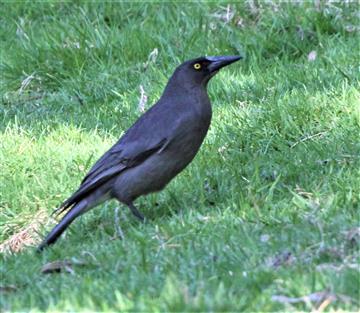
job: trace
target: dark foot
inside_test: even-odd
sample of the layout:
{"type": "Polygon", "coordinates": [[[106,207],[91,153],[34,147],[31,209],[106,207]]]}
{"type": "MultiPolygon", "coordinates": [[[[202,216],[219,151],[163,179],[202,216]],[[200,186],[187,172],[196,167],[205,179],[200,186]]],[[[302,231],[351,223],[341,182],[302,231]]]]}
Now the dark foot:
{"type": "Polygon", "coordinates": [[[128,205],[131,211],[134,215],[135,216],[142,222],[144,222],[145,219],[141,212],[139,211],[138,210],[133,204],[134,203],[129,203],[128,205]]]}

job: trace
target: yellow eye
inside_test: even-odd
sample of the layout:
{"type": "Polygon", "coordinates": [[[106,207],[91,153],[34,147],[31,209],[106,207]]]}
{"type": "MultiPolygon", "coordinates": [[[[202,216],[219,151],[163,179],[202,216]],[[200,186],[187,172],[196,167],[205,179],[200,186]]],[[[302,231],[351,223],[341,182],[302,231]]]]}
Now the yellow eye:
{"type": "Polygon", "coordinates": [[[194,63],[194,67],[197,71],[198,70],[201,68],[201,64],[197,63],[195,65],[194,63]]]}

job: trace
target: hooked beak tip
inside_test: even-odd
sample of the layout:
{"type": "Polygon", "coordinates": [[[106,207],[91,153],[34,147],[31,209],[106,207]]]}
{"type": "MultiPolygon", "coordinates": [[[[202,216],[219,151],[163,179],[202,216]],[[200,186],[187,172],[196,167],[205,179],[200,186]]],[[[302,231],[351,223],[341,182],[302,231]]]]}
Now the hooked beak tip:
{"type": "Polygon", "coordinates": [[[213,72],[217,71],[223,67],[224,67],[233,63],[243,58],[242,56],[238,55],[236,56],[225,56],[207,57],[207,58],[211,63],[209,66],[210,71],[213,72]]]}

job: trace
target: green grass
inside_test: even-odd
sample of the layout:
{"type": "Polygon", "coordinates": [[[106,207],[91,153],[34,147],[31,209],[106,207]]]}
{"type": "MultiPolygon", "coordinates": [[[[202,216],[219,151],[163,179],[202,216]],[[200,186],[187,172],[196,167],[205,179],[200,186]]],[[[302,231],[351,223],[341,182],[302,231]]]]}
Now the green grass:
{"type": "Polygon", "coordinates": [[[125,240],[114,239],[114,202],[102,205],[77,220],[55,246],[38,255],[32,245],[17,253],[3,252],[1,264],[1,311],[8,311],[300,311],[321,307],[330,310],[359,311],[359,237],[355,228],[359,227],[360,189],[359,20],[357,3],[288,3],[248,1],[229,5],[225,3],[142,3],[74,4],[18,2],[0,4],[1,101],[0,114],[0,241],[6,243],[22,230],[35,242],[50,229],[48,216],[57,205],[74,191],[91,165],[140,115],[138,104],[141,84],[148,95],[147,108],[158,99],[172,71],[182,61],[202,55],[243,54],[245,59],[223,70],[208,84],[214,110],[212,125],[205,142],[193,163],[160,193],[139,199],[136,203],[149,220],[146,224],[139,224],[126,208],[121,207],[120,221],[125,240]],[[85,262],[85,266],[73,266],[74,273],[42,274],[41,267],[48,262],[65,259],[85,262]],[[327,306],[324,300],[289,304],[275,301],[273,297],[280,295],[295,298],[326,291],[337,298],[327,306]],[[149,62],[149,54],[158,48],[158,57],[149,62]],[[310,51],[318,52],[315,61],[308,61],[310,51]]]}

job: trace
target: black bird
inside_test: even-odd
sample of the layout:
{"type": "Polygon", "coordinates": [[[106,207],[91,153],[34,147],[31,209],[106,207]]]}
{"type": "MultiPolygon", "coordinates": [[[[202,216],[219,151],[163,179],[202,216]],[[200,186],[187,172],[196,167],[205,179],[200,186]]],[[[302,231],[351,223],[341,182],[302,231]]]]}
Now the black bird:
{"type": "Polygon", "coordinates": [[[202,57],[184,62],[175,71],[168,83],[159,101],[140,117],[118,142],[97,161],[83,180],[78,190],[55,211],[58,214],[67,211],[64,217],[52,230],[37,249],[42,250],[47,246],[54,243],[75,218],[108,199],[115,198],[122,203],[126,204],[137,218],[144,220],[143,216],[132,202],[141,195],[162,190],[168,183],[192,161],[199,149],[209,128],[212,114],[211,104],[207,92],[207,82],[222,68],[242,58],[238,56],[217,56],[215,57],[202,57]]]}

